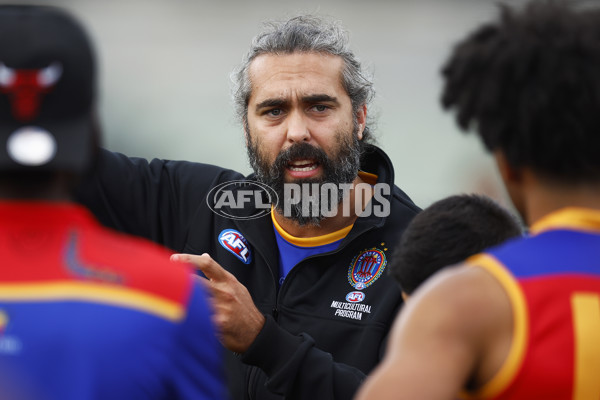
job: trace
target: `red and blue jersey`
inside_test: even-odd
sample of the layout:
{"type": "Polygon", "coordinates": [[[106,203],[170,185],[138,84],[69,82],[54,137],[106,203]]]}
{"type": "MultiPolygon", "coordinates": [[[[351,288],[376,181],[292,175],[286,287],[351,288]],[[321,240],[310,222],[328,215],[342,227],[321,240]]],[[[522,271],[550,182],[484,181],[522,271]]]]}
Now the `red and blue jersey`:
{"type": "Polygon", "coordinates": [[[531,227],[532,237],[510,242],[487,253],[470,258],[469,263],[486,269],[502,284],[510,298],[514,319],[513,338],[511,348],[503,366],[492,380],[477,394],[476,398],[495,399],[564,399],[585,400],[600,399],[600,212],[586,209],[568,208],[550,214],[531,227]]]}
{"type": "Polygon", "coordinates": [[[86,210],[72,204],[58,203],[0,203],[0,349],[0,392],[10,400],[22,399],[63,400],[102,399],[220,399],[225,395],[220,345],[215,337],[208,306],[202,289],[195,283],[187,266],[170,262],[168,253],[156,245],[107,230],[98,225],[86,210]]]}

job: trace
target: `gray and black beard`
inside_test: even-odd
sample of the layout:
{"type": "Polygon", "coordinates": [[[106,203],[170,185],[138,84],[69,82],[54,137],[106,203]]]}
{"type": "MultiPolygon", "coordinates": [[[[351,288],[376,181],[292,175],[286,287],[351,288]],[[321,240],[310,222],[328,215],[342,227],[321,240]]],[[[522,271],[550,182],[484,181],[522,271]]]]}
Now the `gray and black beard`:
{"type": "MultiPolygon", "coordinates": [[[[300,225],[307,225],[319,226],[324,217],[319,210],[316,214],[303,215],[302,202],[291,204],[290,199],[285,199],[285,169],[292,160],[307,159],[313,159],[324,169],[321,178],[309,178],[296,180],[292,183],[299,184],[302,190],[309,189],[314,185],[301,185],[305,183],[316,184],[320,193],[321,184],[332,183],[336,185],[352,183],[357,176],[360,167],[361,147],[356,132],[350,137],[346,134],[341,133],[335,134],[338,142],[337,153],[333,158],[329,158],[324,150],[305,143],[295,144],[280,153],[271,166],[260,154],[258,141],[251,140],[247,148],[249,160],[258,181],[271,187],[277,194],[279,200],[276,209],[283,214],[286,202],[290,203],[290,214],[285,216],[292,219],[300,225]]],[[[338,198],[329,198],[328,209],[333,209],[333,201],[337,208],[343,199],[344,191],[338,190],[338,198]]]]}

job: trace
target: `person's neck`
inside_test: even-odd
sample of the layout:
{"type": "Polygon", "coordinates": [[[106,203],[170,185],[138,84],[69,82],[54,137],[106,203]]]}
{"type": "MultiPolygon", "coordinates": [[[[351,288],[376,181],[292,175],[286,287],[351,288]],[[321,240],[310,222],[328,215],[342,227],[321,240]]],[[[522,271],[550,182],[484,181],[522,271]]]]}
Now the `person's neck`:
{"type": "Polygon", "coordinates": [[[358,216],[355,209],[355,205],[360,197],[361,211],[365,208],[370,201],[373,195],[373,191],[370,185],[365,184],[361,186],[361,190],[357,190],[356,186],[361,183],[366,183],[358,176],[352,183],[352,187],[349,191],[347,196],[339,203],[336,215],[332,217],[323,218],[318,226],[310,224],[301,225],[293,219],[283,216],[278,210],[274,210],[274,215],[275,219],[282,229],[294,237],[313,237],[325,235],[339,230],[353,224],[356,220],[358,216]]]}
{"type": "Polygon", "coordinates": [[[600,210],[600,185],[587,183],[575,184],[567,184],[542,182],[532,187],[531,187],[525,201],[526,215],[527,223],[530,226],[537,221],[546,215],[563,208],[570,207],[586,208],[600,210]]]}

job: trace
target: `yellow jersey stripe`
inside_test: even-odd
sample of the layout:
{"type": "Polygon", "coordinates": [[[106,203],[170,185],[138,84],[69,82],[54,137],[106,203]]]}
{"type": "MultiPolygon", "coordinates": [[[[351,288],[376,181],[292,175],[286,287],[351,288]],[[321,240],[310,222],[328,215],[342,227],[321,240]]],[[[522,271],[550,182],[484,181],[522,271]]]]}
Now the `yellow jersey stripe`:
{"type": "Polygon", "coordinates": [[[135,289],[88,282],[75,282],[55,281],[40,283],[13,283],[0,285],[0,301],[12,302],[59,301],[65,300],[86,301],[102,304],[118,306],[137,310],[175,322],[182,320],[185,314],[183,305],[173,301],[135,289]]]}
{"type": "Polygon", "coordinates": [[[573,317],[575,341],[575,354],[574,387],[573,400],[600,399],[600,383],[597,375],[600,370],[600,297],[597,293],[576,292],[571,299],[573,313],[573,317]]]}

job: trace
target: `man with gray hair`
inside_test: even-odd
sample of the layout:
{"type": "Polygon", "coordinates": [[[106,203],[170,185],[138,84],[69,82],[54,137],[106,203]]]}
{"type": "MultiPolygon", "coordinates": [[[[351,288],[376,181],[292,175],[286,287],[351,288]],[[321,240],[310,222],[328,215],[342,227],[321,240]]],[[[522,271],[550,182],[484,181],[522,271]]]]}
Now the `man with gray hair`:
{"type": "Polygon", "coordinates": [[[402,302],[400,291],[384,270],[400,234],[419,209],[395,184],[391,162],[383,151],[370,143],[367,107],[373,95],[372,83],[348,46],[347,35],[338,23],[311,16],[300,16],[281,23],[274,23],[255,38],[242,66],[234,74],[234,99],[244,130],[250,162],[255,173],[246,178],[237,172],[203,164],[134,158],[103,151],[102,164],[92,185],[82,190],[81,198],[105,224],[162,243],[178,253],[171,258],[195,263],[205,278],[200,280],[211,291],[219,337],[229,352],[228,367],[231,396],[236,399],[351,399],[366,374],[378,363],[390,325],[402,302]]]}

